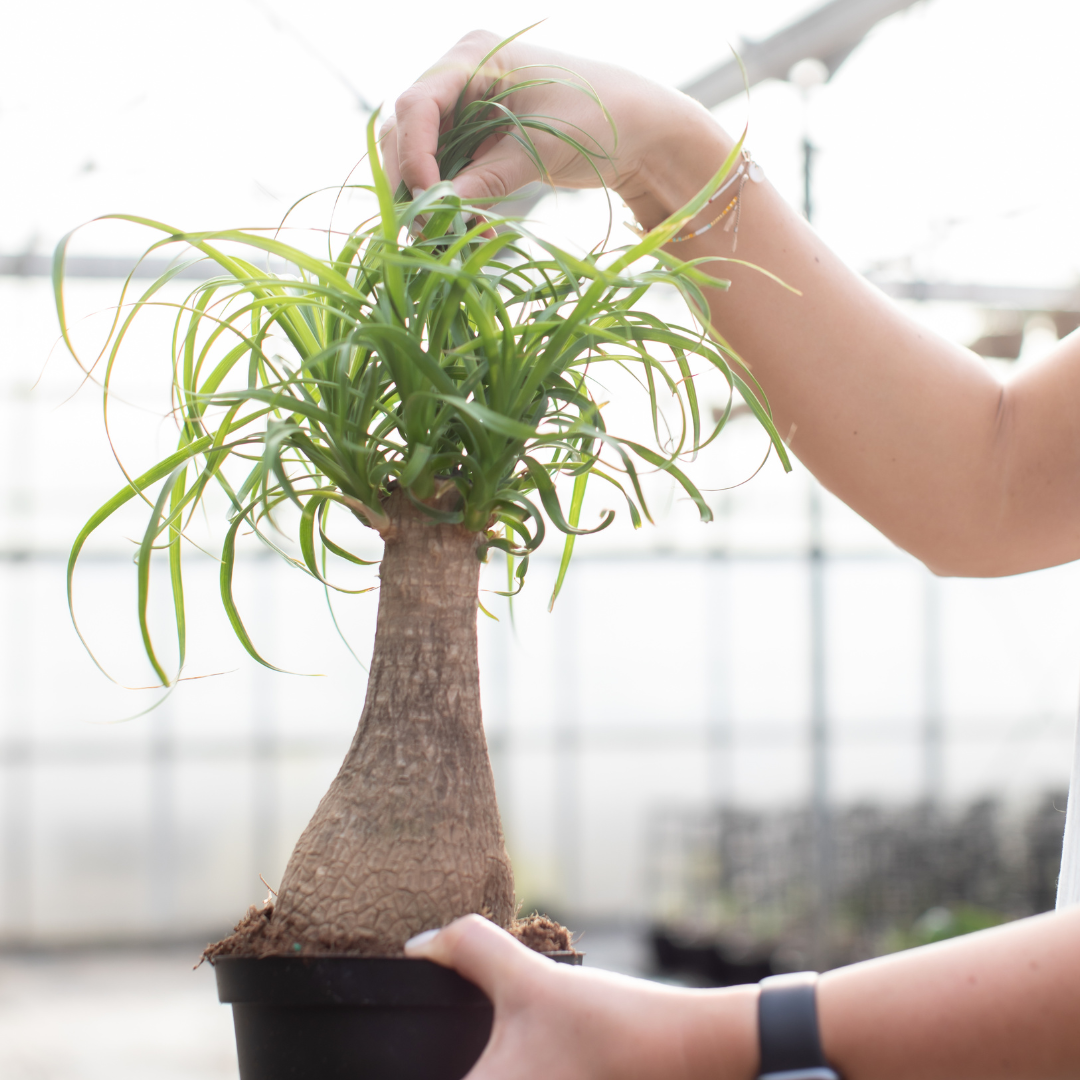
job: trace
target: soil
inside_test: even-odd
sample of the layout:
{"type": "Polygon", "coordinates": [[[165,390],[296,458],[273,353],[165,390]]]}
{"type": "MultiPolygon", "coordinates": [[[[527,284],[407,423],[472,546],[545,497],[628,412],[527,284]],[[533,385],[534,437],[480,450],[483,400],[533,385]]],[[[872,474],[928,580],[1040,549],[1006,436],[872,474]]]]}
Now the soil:
{"type": "MultiPolygon", "coordinates": [[[[322,955],[371,955],[366,953],[342,951],[310,942],[301,943],[289,940],[287,934],[272,921],[273,903],[268,901],[262,908],[251,906],[229,936],[206,947],[201,958],[213,964],[218,957],[227,956],[259,958],[274,956],[322,955]]],[[[515,919],[508,931],[528,948],[538,952],[574,952],[572,931],[546,916],[535,913],[524,918],[515,919]]]]}
{"type": "Polygon", "coordinates": [[[509,928],[509,932],[523,944],[534,951],[543,952],[575,952],[572,932],[557,922],[544,915],[535,913],[524,918],[516,918],[509,928]]]}

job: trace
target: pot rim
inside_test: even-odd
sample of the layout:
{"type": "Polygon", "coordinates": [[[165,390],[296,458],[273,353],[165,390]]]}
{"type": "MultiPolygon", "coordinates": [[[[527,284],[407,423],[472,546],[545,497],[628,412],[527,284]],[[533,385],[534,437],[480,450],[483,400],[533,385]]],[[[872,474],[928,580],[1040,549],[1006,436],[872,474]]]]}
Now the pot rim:
{"type": "Polygon", "coordinates": [[[427,960],[398,957],[353,957],[325,956],[217,957],[214,964],[219,999],[222,1003],[291,1006],[353,1006],[395,1008],[492,1008],[491,1003],[479,988],[456,972],[427,960]]]}
{"type": "MultiPolygon", "coordinates": [[[[373,1007],[459,1008],[464,1007],[492,1008],[489,998],[474,984],[451,969],[428,960],[403,957],[358,957],[341,955],[241,957],[225,955],[213,959],[219,1000],[228,1004],[295,1005],[343,1005],[373,1007]]],[[[558,963],[580,966],[585,954],[572,949],[538,953],[558,963]]]]}

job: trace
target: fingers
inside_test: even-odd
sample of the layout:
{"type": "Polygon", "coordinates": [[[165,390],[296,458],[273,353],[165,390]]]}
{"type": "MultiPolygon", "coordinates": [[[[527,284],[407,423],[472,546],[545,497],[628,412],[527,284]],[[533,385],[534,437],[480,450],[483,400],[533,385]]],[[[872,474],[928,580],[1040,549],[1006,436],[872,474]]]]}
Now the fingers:
{"type": "Polygon", "coordinates": [[[394,148],[398,174],[409,190],[430,188],[441,180],[435,156],[442,119],[439,102],[427,94],[421,84],[415,84],[398,99],[393,136],[395,140],[394,148]]]}
{"type": "Polygon", "coordinates": [[[391,191],[396,193],[401,180],[400,170],[398,166],[396,131],[396,118],[392,116],[381,125],[378,137],[379,153],[391,191]]]}
{"type": "MultiPolygon", "coordinates": [[[[465,201],[475,203],[492,203],[504,200],[518,190],[542,177],[534,162],[515,139],[504,136],[453,180],[455,192],[465,201]]],[[[410,191],[425,190],[440,180],[434,153],[425,159],[408,156],[408,149],[402,152],[403,138],[398,125],[391,121],[384,126],[380,136],[385,171],[392,191],[396,191],[400,182],[404,181],[410,191]]]]}
{"type": "Polygon", "coordinates": [[[454,969],[481,988],[494,1002],[500,996],[499,991],[512,974],[533,963],[550,964],[547,960],[535,954],[488,920],[478,915],[468,915],[453,922],[441,930],[418,935],[405,944],[405,954],[411,958],[424,958],[454,969]]]}
{"type": "Polygon", "coordinates": [[[529,183],[542,177],[533,161],[517,140],[509,136],[503,136],[491,149],[475,160],[453,180],[453,188],[463,200],[470,202],[497,202],[503,200],[529,183]]]}
{"type": "MultiPolygon", "coordinates": [[[[410,190],[418,187],[426,189],[438,182],[440,178],[435,156],[442,121],[451,111],[483,56],[499,41],[497,35],[484,31],[474,31],[462,38],[444,57],[425,73],[399,97],[395,105],[396,127],[396,173],[410,190]]],[[[478,91],[481,87],[469,87],[478,91]]]]}

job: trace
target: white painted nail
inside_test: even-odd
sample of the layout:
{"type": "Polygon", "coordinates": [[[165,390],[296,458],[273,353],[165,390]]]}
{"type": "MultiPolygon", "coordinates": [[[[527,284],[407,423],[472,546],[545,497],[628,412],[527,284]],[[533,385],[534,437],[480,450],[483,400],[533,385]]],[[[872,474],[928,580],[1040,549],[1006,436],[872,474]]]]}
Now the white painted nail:
{"type": "Polygon", "coordinates": [[[429,929],[414,936],[405,943],[404,948],[406,952],[418,949],[432,940],[440,931],[439,929],[429,929]]]}

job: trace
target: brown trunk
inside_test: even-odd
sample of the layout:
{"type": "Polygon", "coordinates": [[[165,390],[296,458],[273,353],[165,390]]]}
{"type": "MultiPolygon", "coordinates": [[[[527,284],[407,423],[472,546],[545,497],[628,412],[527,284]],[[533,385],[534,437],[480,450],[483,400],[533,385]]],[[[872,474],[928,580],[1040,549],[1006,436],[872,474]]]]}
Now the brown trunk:
{"type": "Polygon", "coordinates": [[[391,524],[385,531],[377,628],[364,709],[349,753],[290,857],[268,929],[282,951],[399,955],[406,938],[467,913],[479,912],[506,928],[514,915],[513,876],[504,843],[481,718],[476,633],[479,563],[475,555],[479,536],[458,526],[435,524],[396,492],[385,506],[391,524]]]}

